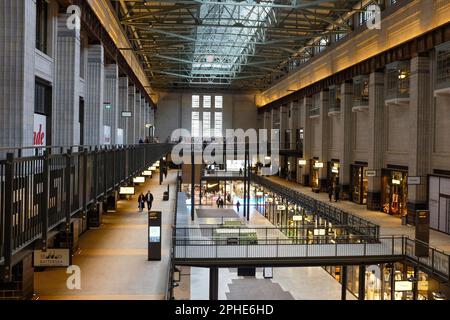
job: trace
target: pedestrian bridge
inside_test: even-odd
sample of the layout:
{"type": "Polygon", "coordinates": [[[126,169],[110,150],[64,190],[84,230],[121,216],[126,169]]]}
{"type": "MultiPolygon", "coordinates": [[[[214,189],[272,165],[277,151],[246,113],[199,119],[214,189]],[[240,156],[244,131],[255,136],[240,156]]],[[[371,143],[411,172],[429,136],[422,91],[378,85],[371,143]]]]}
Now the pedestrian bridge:
{"type": "Polygon", "coordinates": [[[265,267],[292,267],[338,265],[365,265],[406,261],[418,266],[422,270],[434,275],[446,282],[450,282],[450,255],[429,246],[425,243],[401,235],[397,236],[360,235],[350,234],[339,236],[322,235],[305,237],[289,237],[289,232],[281,232],[277,227],[267,228],[261,228],[249,226],[236,227],[212,226],[192,226],[186,227],[187,210],[184,193],[179,193],[176,217],[176,225],[173,231],[172,245],[173,245],[172,257],[174,265],[214,268],[265,267]]]}

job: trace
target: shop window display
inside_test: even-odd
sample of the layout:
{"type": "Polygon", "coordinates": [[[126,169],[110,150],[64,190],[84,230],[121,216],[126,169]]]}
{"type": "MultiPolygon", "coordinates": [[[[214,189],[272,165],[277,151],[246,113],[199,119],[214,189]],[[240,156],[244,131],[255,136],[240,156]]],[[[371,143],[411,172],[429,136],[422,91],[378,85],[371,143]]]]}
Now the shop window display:
{"type": "Polygon", "coordinates": [[[407,181],[407,172],[399,171],[394,171],[386,170],[383,175],[383,192],[382,197],[383,211],[387,214],[399,216],[407,216],[407,194],[408,190],[407,181]]]}
{"type": "Polygon", "coordinates": [[[352,193],[352,201],[359,204],[367,204],[368,184],[368,179],[366,176],[367,167],[353,165],[351,168],[352,172],[352,183],[351,187],[352,193]]]}

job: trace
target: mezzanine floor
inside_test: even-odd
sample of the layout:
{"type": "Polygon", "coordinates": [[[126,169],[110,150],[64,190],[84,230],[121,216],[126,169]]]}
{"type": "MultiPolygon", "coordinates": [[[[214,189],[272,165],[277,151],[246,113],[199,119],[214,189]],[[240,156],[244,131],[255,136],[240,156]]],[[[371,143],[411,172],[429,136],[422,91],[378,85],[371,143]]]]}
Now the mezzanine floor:
{"type": "MultiPolygon", "coordinates": [[[[380,226],[380,235],[405,235],[415,239],[415,227],[402,225],[400,218],[388,215],[382,212],[373,211],[367,210],[366,206],[356,204],[349,201],[340,201],[336,204],[334,201],[330,204],[355,215],[368,220],[380,226]]],[[[324,193],[316,193],[312,191],[310,187],[304,187],[294,182],[290,182],[275,176],[267,177],[272,181],[300,192],[321,201],[329,203],[328,194],[324,193]]],[[[450,236],[440,232],[432,230],[430,230],[430,246],[431,246],[444,251],[450,254],[450,236]]]]}
{"type": "Polygon", "coordinates": [[[116,212],[105,214],[101,228],[89,230],[80,237],[79,250],[73,258],[73,264],[81,267],[81,290],[69,290],[66,286],[67,275],[65,268],[48,269],[43,272],[35,273],[35,299],[47,300],[164,300],[169,264],[169,243],[173,218],[174,203],[176,196],[176,173],[172,172],[162,186],[159,185],[159,177],[155,177],[143,185],[136,188],[136,195],[130,200],[119,201],[116,212]],[[155,199],[152,210],[162,210],[162,262],[147,262],[147,254],[148,220],[146,211],[139,213],[137,203],[137,197],[140,192],[146,193],[150,189],[155,199]],[[167,190],[167,183],[171,184],[170,199],[167,203],[162,201],[163,192],[167,190]]]}

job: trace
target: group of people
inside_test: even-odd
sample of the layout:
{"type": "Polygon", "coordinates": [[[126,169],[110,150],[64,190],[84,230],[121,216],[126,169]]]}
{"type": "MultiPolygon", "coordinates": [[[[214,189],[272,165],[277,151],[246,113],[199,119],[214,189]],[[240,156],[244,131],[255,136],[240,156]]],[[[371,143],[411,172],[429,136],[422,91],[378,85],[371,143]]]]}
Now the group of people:
{"type": "Polygon", "coordinates": [[[152,208],[152,206],[154,199],[153,195],[149,190],[145,196],[142,192],[139,196],[138,199],[138,207],[140,212],[142,212],[144,210],[145,206],[146,203],[147,205],[148,211],[150,212],[152,208]]]}
{"type": "Polygon", "coordinates": [[[224,208],[224,199],[221,197],[219,197],[216,202],[218,208],[224,208]]]}
{"type": "Polygon", "coordinates": [[[328,187],[328,189],[329,201],[332,202],[333,200],[333,196],[334,194],[335,202],[338,202],[340,199],[340,189],[339,185],[330,184],[328,187]]]}

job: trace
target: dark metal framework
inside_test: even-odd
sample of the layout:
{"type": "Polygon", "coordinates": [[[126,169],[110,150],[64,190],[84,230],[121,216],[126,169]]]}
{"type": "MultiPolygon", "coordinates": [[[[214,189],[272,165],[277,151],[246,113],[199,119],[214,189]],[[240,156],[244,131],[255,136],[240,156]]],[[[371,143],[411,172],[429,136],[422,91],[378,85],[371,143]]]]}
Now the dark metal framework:
{"type": "Polygon", "coordinates": [[[110,0],[133,45],[133,51],[141,56],[152,84],[156,88],[192,87],[229,88],[263,89],[269,85],[325,49],[331,43],[330,38],[341,38],[353,30],[353,15],[364,9],[360,0],[305,0],[301,1],[283,0],[241,1],[186,0],[182,1],[110,0]]]}
{"type": "Polygon", "coordinates": [[[19,259],[15,259],[21,251],[34,244],[36,240],[41,240],[42,249],[46,249],[46,245],[50,232],[61,229],[59,227],[65,224],[65,230],[68,234],[71,219],[75,214],[87,212],[89,206],[96,204],[99,199],[106,196],[112,191],[128,182],[133,177],[140,173],[171,150],[171,144],[149,144],[145,145],[110,147],[105,146],[92,148],[77,147],[67,149],[66,153],[52,154],[50,147],[43,155],[15,158],[13,153],[8,153],[5,160],[0,161],[0,278],[7,282],[11,280],[11,268],[19,259]]]}

